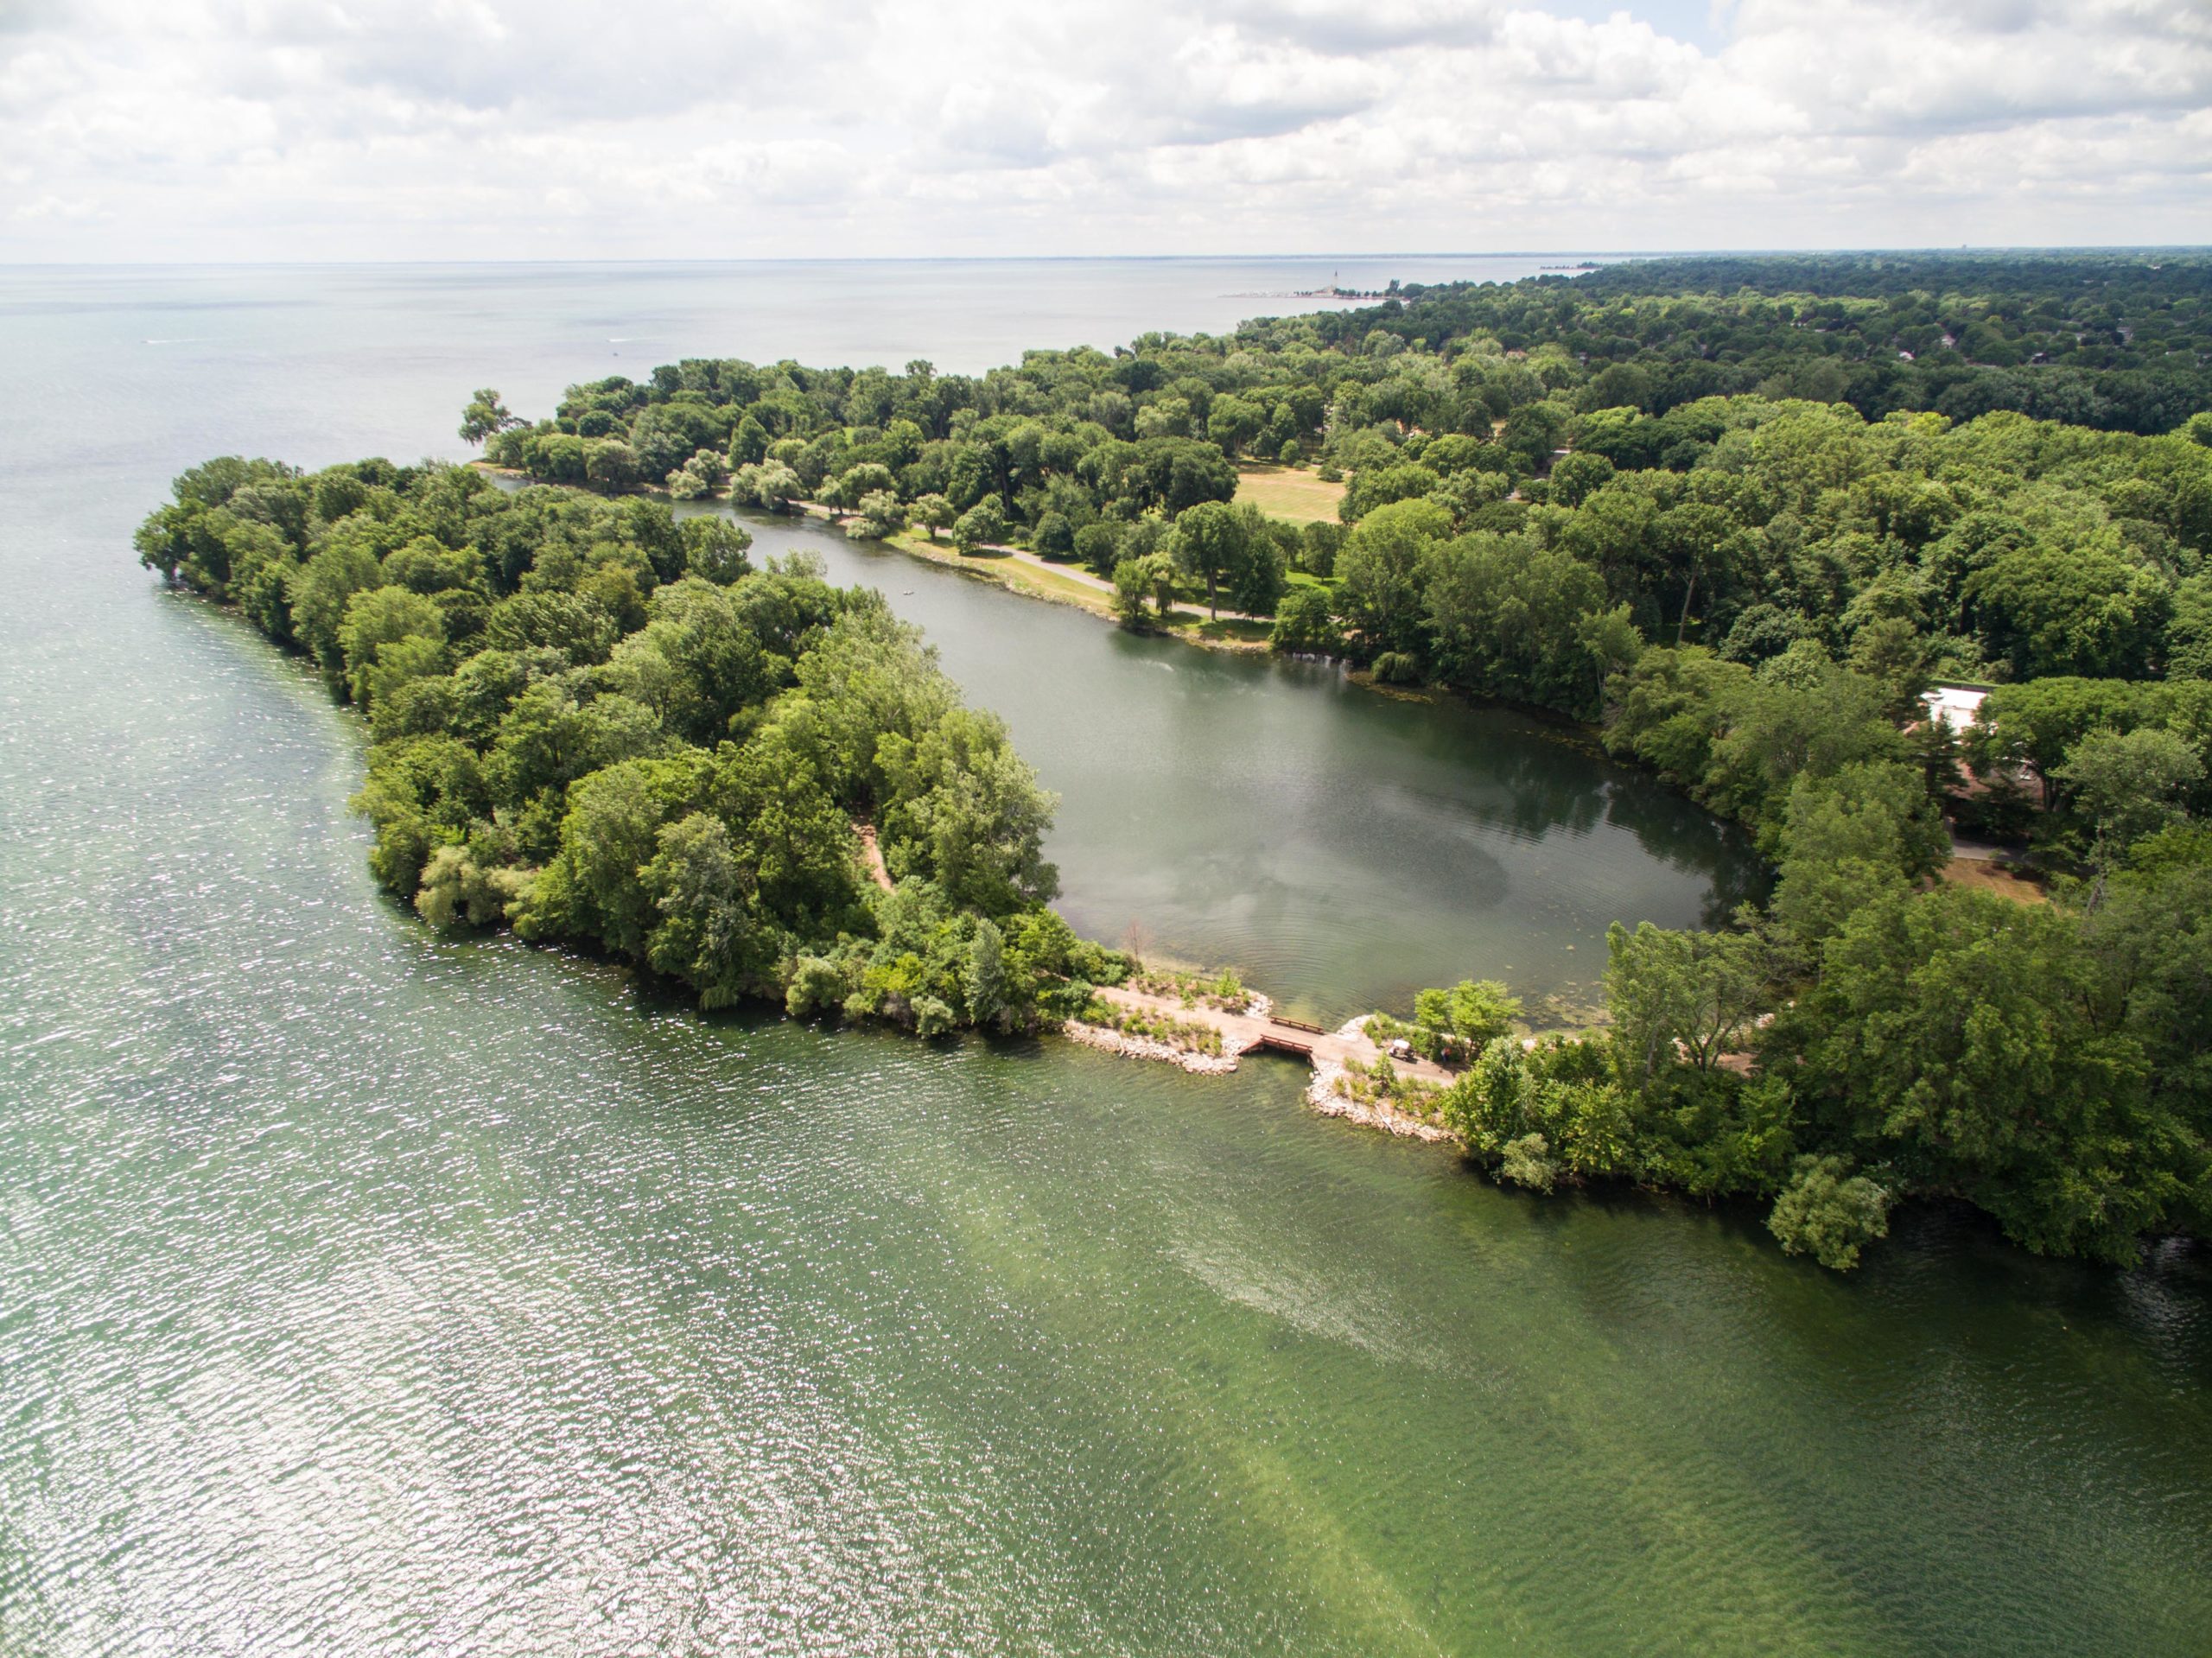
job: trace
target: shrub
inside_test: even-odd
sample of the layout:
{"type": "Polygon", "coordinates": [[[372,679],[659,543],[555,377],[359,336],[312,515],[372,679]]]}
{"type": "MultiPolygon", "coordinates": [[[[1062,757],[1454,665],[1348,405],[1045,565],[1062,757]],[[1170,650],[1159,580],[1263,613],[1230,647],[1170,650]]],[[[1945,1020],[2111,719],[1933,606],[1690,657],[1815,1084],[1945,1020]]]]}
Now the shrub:
{"type": "Polygon", "coordinates": [[[1054,557],[1063,557],[1071,555],[1076,549],[1075,532],[1068,518],[1059,511],[1047,511],[1038,520],[1033,536],[1034,549],[1040,554],[1054,557]]]}
{"type": "Polygon", "coordinates": [[[785,993],[786,1011],[794,1018],[805,1018],[841,1007],[847,993],[842,975],[835,962],[821,957],[807,956],[799,957],[785,993]]]}
{"type": "Polygon", "coordinates": [[[1890,1193],[1865,1175],[1851,1175],[1851,1160],[1840,1155],[1799,1157],[1791,1183],[1775,1204],[1768,1225],[1787,1254],[1810,1254],[1821,1265],[1834,1270],[1847,1270],[1857,1265],[1863,1244],[1886,1236],[1890,1193]]]}
{"type": "Polygon", "coordinates": [[[1543,1134],[1532,1132],[1508,1142],[1503,1149],[1497,1172],[1502,1179],[1548,1194],[1553,1188],[1557,1172],[1556,1166],[1548,1158],[1548,1144],[1543,1134]]]}

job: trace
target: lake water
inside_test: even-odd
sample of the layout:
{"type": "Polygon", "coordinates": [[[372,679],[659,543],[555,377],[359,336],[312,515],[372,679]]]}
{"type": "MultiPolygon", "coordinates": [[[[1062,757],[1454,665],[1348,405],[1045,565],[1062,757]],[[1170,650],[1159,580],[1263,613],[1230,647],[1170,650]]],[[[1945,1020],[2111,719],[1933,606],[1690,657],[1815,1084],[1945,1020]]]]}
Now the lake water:
{"type": "MultiPolygon", "coordinates": [[[[2212,1327],[2203,1252],[2174,1245],[2133,1274],[2031,1261],[1956,1217],[1923,1212],[1849,1280],[1782,1259],[1751,1217],[1625,1195],[1540,1201],[1491,1189],[1442,1155],[1308,1116],[1286,1063],[1204,1080],[1051,1043],[950,1045],[695,1014],[613,970],[498,941],[438,940],[374,895],[344,800],[359,778],[359,734],[307,677],[230,619],[158,589],[130,560],[127,535],[181,466],[230,449],[302,461],[454,452],[458,403],[485,383],[535,410],[569,381],[695,353],[984,367],[1027,346],[1227,324],[1289,288],[1524,270],[1511,262],[1160,262],[0,272],[0,1651],[8,1652],[2201,1652],[2212,1617],[2212,1327]]],[[[1053,848],[1078,925],[1244,971],[1325,1017],[1469,971],[1572,997],[1594,980],[1606,920],[1693,921],[1756,878],[1738,848],[1679,801],[1510,715],[1361,695],[1319,669],[1206,656],[800,527],[777,526],[924,624],[974,701],[999,710],[1064,804],[1053,848]]]]}

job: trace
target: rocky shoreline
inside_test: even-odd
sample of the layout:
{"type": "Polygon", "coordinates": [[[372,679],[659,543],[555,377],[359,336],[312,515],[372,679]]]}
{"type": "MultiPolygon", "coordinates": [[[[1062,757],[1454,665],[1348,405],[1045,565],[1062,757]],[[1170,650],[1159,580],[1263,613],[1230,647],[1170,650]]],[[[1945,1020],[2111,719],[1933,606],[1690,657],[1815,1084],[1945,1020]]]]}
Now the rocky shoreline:
{"type": "Polygon", "coordinates": [[[1341,1066],[1329,1065],[1316,1070],[1305,1093],[1306,1102],[1315,1112],[1402,1137],[1438,1144],[1459,1144],[1458,1137],[1440,1125],[1417,1118],[1385,1102],[1358,1102],[1338,1091],[1337,1084],[1345,1074],[1341,1066]]]}
{"type": "Polygon", "coordinates": [[[1166,1061],[1194,1074],[1224,1074],[1236,1071],[1242,1048],[1212,1055],[1079,1021],[1067,1020],[1061,1027],[1062,1033],[1072,1040],[1102,1051],[1128,1058],[1166,1061]]]}
{"type": "MultiPolygon", "coordinates": [[[[1318,1113],[1425,1143],[1458,1145],[1458,1138],[1443,1126],[1414,1115],[1387,1098],[1358,1098],[1344,1085],[1355,1064],[1367,1075],[1377,1064],[1397,1073],[1402,1064],[1409,1071],[1436,1070],[1424,1062],[1394,1061],[1380,1053],[1363,1034],[1364,1020],[1355,1017],[1333,1033],[1312,1032],[1320,1039],[1306,1054],[1314,1071],[1304,1092],[1305,1102],[1318,1113]]],[[[1066,1020],[1061,1031],[1073,1041],[1122,1057],[1169,1063],[1193,1074],[1218,1075],[1236,1070],[1240,1056],[1269,1045],[1263,1034],[1272,1007],[1266,998],[1255,994],[1246,1005],[1259,1011],[1231,1015],[1205,1007],[1188,1007],[1192,1016],[1212,1026],[1220,1035],[1220,1051],[1210,1052],[1079,1020],[1066,1020]]],[[[1133,997],[1132,993],[1108,989],[1104,995],[1133,997]]],[[[1449,1079],[1438,1071],[1428,1085],[1449,1079]]]]}

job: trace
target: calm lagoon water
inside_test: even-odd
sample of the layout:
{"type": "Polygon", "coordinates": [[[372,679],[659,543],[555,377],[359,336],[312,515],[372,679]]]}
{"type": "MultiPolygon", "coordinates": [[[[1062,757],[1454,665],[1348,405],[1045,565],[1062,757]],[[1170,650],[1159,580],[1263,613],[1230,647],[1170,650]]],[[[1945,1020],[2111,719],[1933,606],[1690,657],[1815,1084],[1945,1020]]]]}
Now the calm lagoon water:
{"type": "MultiPolygon", "coordinates": [[[[344,801],[359,778],[359,735],[308,678],[231,619],[159,590],[130,561],[128,532],[182,465],[229,449],[300,460],[452,453],[458,403],[484,383],[536,410],[568,381],[700,353],[981,368],[1027,346],[1228,324],[1292,287],[1523,271],[1545,259],[0,272],[0,1652],[2201,1652],[2212,1622],[2212,1329],[2202,1252],[2175,1247],[2131,1275],[2031,1261],[1953,1217],[1923,1213],[1851,1280],[1782,1260],[1751,1217],[1631,1197],[1539,1202],[1487,1187],[1444,1157],[1307,1116],[1287,1064],[1199,1080],[1053,1044],[923,1045],[743,1017],[706,1020],[608,969],[494,941],[440,941],[375,897],[344,801]]],[[[974,701],[999,709],[1064,804],[1055,849],[1078,925],[1243,969],[1325,1017],[1467,971],[1572,995],[1594,978],[1607,920],[1693,921],[1755,879],[1739,849],[1683,804],[1512,716],[1352,694],[1320,670],[1206,657],[798,527],[779,527],[924,624],[974,701]]]]}

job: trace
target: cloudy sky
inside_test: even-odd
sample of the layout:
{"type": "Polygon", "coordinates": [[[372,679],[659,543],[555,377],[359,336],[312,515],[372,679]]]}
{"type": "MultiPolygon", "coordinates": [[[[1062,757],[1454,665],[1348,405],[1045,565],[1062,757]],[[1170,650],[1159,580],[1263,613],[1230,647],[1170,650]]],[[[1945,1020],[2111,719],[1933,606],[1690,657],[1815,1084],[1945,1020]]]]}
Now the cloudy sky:
{"type": "Polygon", "coordinates": [[[2212,241],[2212,0],[820,0],[786,6],[679,0],[619,6],[552,0],[0,0],[0,260],[563,257],[1470,251],[2212,241]]]}

